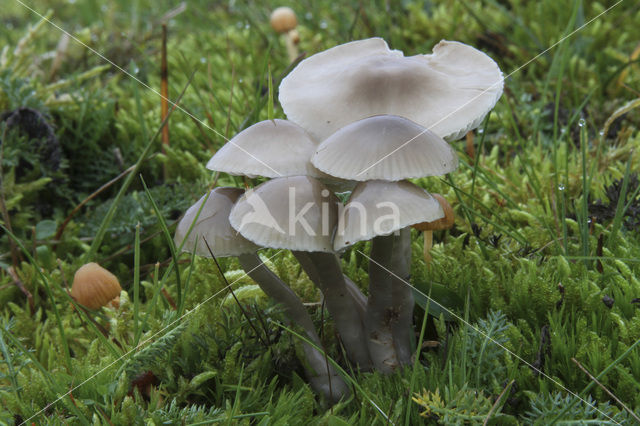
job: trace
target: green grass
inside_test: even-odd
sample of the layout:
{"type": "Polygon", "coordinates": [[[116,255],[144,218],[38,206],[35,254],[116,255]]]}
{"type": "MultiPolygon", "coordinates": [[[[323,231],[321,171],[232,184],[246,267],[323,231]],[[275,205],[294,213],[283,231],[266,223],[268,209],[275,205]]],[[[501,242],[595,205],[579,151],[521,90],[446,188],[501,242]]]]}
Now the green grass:
{"type": "MultiPolygon", "coordinates": [[[[504,96],[475,134],[475,157],[468,158],[463,141],[452,143],[461,160],[459,169],[445,178],[415,179],[415,183],[450,200],[457,216],[454,229],[437,235],[431,266],[423,264],[421,234],[413,233],[412,285],[433,297],[425,312],[424,296],[415,311],[416,363],[391,377],[351,371],[335,338],[335,328],[319,304],[319,294],[288,251],[264,250],[263,258],[310,306],[329,356],[353,386],[352,397],[332,407],[314,395],[304,380],[299,330],[281,327],[282,311],[256,292],[234,258],[219,259],[222,273],[211,260],[181,254],[171,239],[178,216],[213,184],[243,186],[242,179],[209,173],[203,165],[225,140],[258,120],[285,118],[274,91],[289,68],[284,42],[269,29],[268,16],[276,2],[192,2],[169,22],[169,95],[181,107],[169,117],[170,147],[163,153],[154,133],[162,127],[159,97],[71,40],[55,74],[50,69],[61,34],[57,29],[41,20],[17,1],[9,0],[0,17],[0,46],[8,46],[5,60],[0,60],[0,114],[25,105],[42,112],[62,148],[59,169],[47,169],[35,148],[2,125],[0,267],[0,423],[141,424],[420,424],[534,424],[634,424],[634,417],[580,369],[573,358],[631,410],[640,414],[640,188],[638,184],[640,136],[640,63],[638,57],[640,5],[628,0],[566,39],[561,39],[616,3],[576,1],[401,1],[291,2],[299,17],[300,49],[310,54],[353,39],[380,36],[407,54],[428,53],[440,39],[458,40],[479,47],[496,60],[507,77],[504,96]],[[73,304],[66,291],[76,269],[85,261],[96,260],[119,277],[124,290],[119,307],[90,313],[73,304]],[[69,222],[58,241],[48,229],[60,226],[74,207],[129,166],[136,166],[124,179],[95,196],[69,222]],[[244,312],[225,298],[227,280],[244,306],[244,312]],[[520,70],[512,72],[558,41],[563,40],[520,70]],[[12,266],[24,292],[8,272],[12,266]]],[[[150,87],[160,88],[160,20],[176,3],[149,0],[101,2],[35,0],[27,4],[62,27],[150,87]]],[[[368,244],[360,243],[343,254],[343,270],[366,290],[368,244]]]]}

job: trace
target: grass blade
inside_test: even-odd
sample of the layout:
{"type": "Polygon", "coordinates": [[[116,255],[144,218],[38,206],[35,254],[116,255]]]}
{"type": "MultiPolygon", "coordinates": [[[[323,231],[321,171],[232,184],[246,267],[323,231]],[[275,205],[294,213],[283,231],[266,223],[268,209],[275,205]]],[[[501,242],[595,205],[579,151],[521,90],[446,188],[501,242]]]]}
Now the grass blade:
{"type": "Polygon", "coordinates": [[[141,175],[140,178],[145,192],[149,200],[158,219],[158,221],[170,250],[175,271],[176,279],[177,296],[178,300],[178,306],[182,304],[182,289],[180,275],[178,265],[178,258],[175,244],[164,219],[144,180],[144,179],[141,175]]]}

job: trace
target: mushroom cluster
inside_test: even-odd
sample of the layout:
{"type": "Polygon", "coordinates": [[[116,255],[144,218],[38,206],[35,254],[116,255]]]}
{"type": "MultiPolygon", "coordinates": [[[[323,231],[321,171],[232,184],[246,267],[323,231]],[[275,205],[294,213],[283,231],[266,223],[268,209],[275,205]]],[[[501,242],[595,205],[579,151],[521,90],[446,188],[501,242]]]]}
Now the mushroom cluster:
{"type": "Polygon", "coordinates": [[[349,392],[346,384],[315,347],[321,344],[310,317],[297,295],[261,262],[255,251],[262,247],[291,250],[313,283],[320,289],[350,362],[362,371],[392,372],[411,362],[414,300],[409,282],[412,226],[425,231],[425,259],[430,247],[432,230],[452,225],[452,211],[444,199],[430,194],[407,179],[442,175],[457,169],[458,157],[447,141],[458,139],[480,124],[502,94],[503,76],[497,64],[485,54],[460,42],[440,41],[430,54],[405,57],[401,51],[390,50],[383,39],[375,38],[345,43],[302,60],[279,85],[279,100],[288,120],[264,120],[240,132],[216,153],[206,165],[209,169],[234,175],[267,177],[271,179],[246,191],[236,188],[216,188],[192,206],[179,224],[175,239],[188,250],[207,257],[203,237],[215,256],[237,256],[246,272],[283,308],[291,323],[301,327],[312,345],[305,345],[307,375],[315,390],[336,401],[349,392]],[[367,297],[342,271],[339,255],[347,246],[370,239],[369,289],[367,297]],[[347,203],[343,205],[333,191],[351,191],[347,203]]]}

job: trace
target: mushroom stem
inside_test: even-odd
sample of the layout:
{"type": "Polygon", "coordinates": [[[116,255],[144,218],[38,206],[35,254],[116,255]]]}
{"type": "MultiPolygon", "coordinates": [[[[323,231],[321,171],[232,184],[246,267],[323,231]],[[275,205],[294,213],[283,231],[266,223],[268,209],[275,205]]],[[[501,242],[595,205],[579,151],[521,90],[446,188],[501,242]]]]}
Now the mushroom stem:
{"type": "MultiPolygon", "coordinates": [[[[240,264],[250,277],[255,281],[266,294],[284,307],[287,316],[292,323],[302,328],[310,341],[317,346],[323,347],[310,316],[298,296],[274,273],[262,262],[256,252],[248,254],[242,254],[238,256],[240,264]]],[[[349,388],[330,364],[326,360],[324,355],[311,345],[304,342],[303,346],[305,357],[307,374],[315,391],[336,402],[349,393],[349,388]]]]}
{"type": "Polygon", "coordinates": [[[357,307],[360,302],[356,302],[342,272],[339,259],[334,253],[293,251],[294,255],[298,260],[309,277],[321,290],[326,301],[329,312],[333,318],[337,329],[344,344],[349,359],[364,370],[369,370],[371,366],[371,360],[363,331],[363,323],[357,307]]]}
{"type": "Polygon", "coordinates": [[[393,342],[396,351],[396,355],[401,366],[410,364],[412,355],[411,340],[411,333],[413,329],[413,310],[415,302],[411,286],[409,284],[411,264],[411,229],[407,227],[400,230],[400,235],[394,238],[394,243],[391,261],[390,268],[394,275],[392,275],[392,294],[393,310],[396,314],[391,324],[392,328],[393,342]]]}
{"type": "Polygon", "coordinates": [[[373,363],[376,369],[386,374],[393,372],[399,366],[395,348],[393,343],[392,322],[397,313],[393,309],[393,291],[392,276],[390,272],[390,262],[394,249],[394,235],[376,236],[372,241],[371,258],[369,265],[369,275],[370,279],[367,312],[365,325],[367,336],[367,342],[373,363]]]}
{"type": "Polygon", "coordinates": [[[367,328],[368,342],[374,364],[376,368],[385,373],[391,373],[400,366],[409,364],[411,360],[411,336],[413,316],[414,299],[411,287],[408,283],[410,273],[411,253],[411,239],[410,228],[406,227],[399,231],[397,235],[377,236],[372,240],[371,259],[369,266],[370,284],[370,293],[368,301],[367,318],[367,328]]]}
{"type": "Polygon", "coordinates": [[[429,266],[432,259],[432,257],[430,253],[430,251],[433,245],[433,231],[431,230],[425,230],[423,233],[424,243],[423,250],[423,254],[426,265],[429,266]]]}
{"type": "Polygon", "coordinates": [[[366,316],[367,298],[361,291],[358,287],[348,276],[344,275],[345,282],[348,290],[354,300],[356,309],[358,310],[358,313],[363,323],[363,325],[366,316]]]}
{"type": "Polygon", "coordinates": [[[299,35],[297,29],[293,29],[284,34],[286,42],[286,47],[288,55],[289,61],[292,64],[297,58],[299,54],[297,45],[299,41],[299,35]]]}

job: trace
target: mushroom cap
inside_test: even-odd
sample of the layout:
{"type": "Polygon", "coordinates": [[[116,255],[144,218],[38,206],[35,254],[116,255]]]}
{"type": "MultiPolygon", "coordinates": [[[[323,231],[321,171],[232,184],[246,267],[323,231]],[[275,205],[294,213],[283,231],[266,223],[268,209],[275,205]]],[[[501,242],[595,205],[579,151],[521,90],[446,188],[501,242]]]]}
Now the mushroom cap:
{"type": "Polygon", "coordinates": [[[71,296],[80,304],[94,310],[106,305],[111,301],[120,295],[122,289],[116,276],[96,263],[91,262],[80,267],[75,273],[72,285],[71,296]]]}
{"type": "Polygon", "coordinates": [[[297,25],[297,20],[295,12],[289,7],[278,7],[272,11],[270,18],[270,23],[272,27],[276,32],[281,33],[285,33],[289,31],[294,29],[297,25]]]}
{"type": "Polygon", "coordinates": [[[415,229],[419,231],[429,231],[449,229],[452,227],[455,221],[455,218],[452,206],[448,202],[442,195],[435,193],[430,194],[438,201],[442,208],[445,216],[441,218],[434,221],[429,221],[418,223],[412,226],[415,229]]]}
{"type": "Polygon", "coordinates": [[[354,122],[340,129],[320,144],[311,160],[314,166],[323,172],[336,177],[358,181],[377,179],[393,181],[444,174],[456,169],[458,165],[458,158],[455,152],[446,141],[427,129],[405,118],[392,115],[378,115],[354,122]]]}
{"type": "Polygon", "coordinates": [[[294,123],[286,120],[277,119],[261,121],[240,132],[223,146],[209,161],[206,167],[211,170],[224,172],[232,175],[263,176],[270,178],[297,175],[305,175],[318,176],[318,171],[310,164],[310,157],[318,146],[301,127],[294,123]]]}
{"type": "MultiPolygon", "coordinates": [[[[235,256],[256,251],[259,247],[244,238],[231,228],[229,221],[229,214],[234,204],[244,192],[241,188],[227,187],[217,187],[212,190],[199,216],[185,242],[182,251],[193,252],[194,247],[198,256],[212,257],[203,239],[207,241],[212,252],[218,257],[235,256]]],[[[178,247],[182,243],[198,212],[205,199],[206,195],[199,199],[196,203],[189,207],[177,227],[174,240],[178,247]]]]}
{"type": "Polygon", "coordinates": [[[351,122],[374,115],[391,114],[405,117],[431,130],[438,135],[448,140],[458,139],[468,131],[480,125],[484,117],[494,106],[502,93],[503,77],[498,65],[487,55],[470,46],[454,41],[441,41],[433,49],[432,54],[405,57],[401,51],[389,49],[386,42],[380,38],[371,38],[340,45],[314,55],[304,60],[280,83],[279,100],[288,118],[302,126],[317,140],[322,140],[351,122]]]}
{"type": "Polygon", "coordinates": [[[379,180],[362,182],[357,185],[343,211],[334,240],[334,247],[336,251],[360,241],[367,240],[379,235],[388,235],[407,226],[417,223],[436,220],[444,216],[442,208],[435,198],[418,186],[407,181],[392,182],[379,180]]]}
{"type": "Polygon", "coordinates": [[[294,176],[274,179],[266,182],[245,193],[237,202],[231,211],[229,219],[232,227],[249,240],[261,246],[302,251],[333,252],[332,238],[337,222],[339,200],[325,186],[316,179],[306,176],[294,176]]]}

